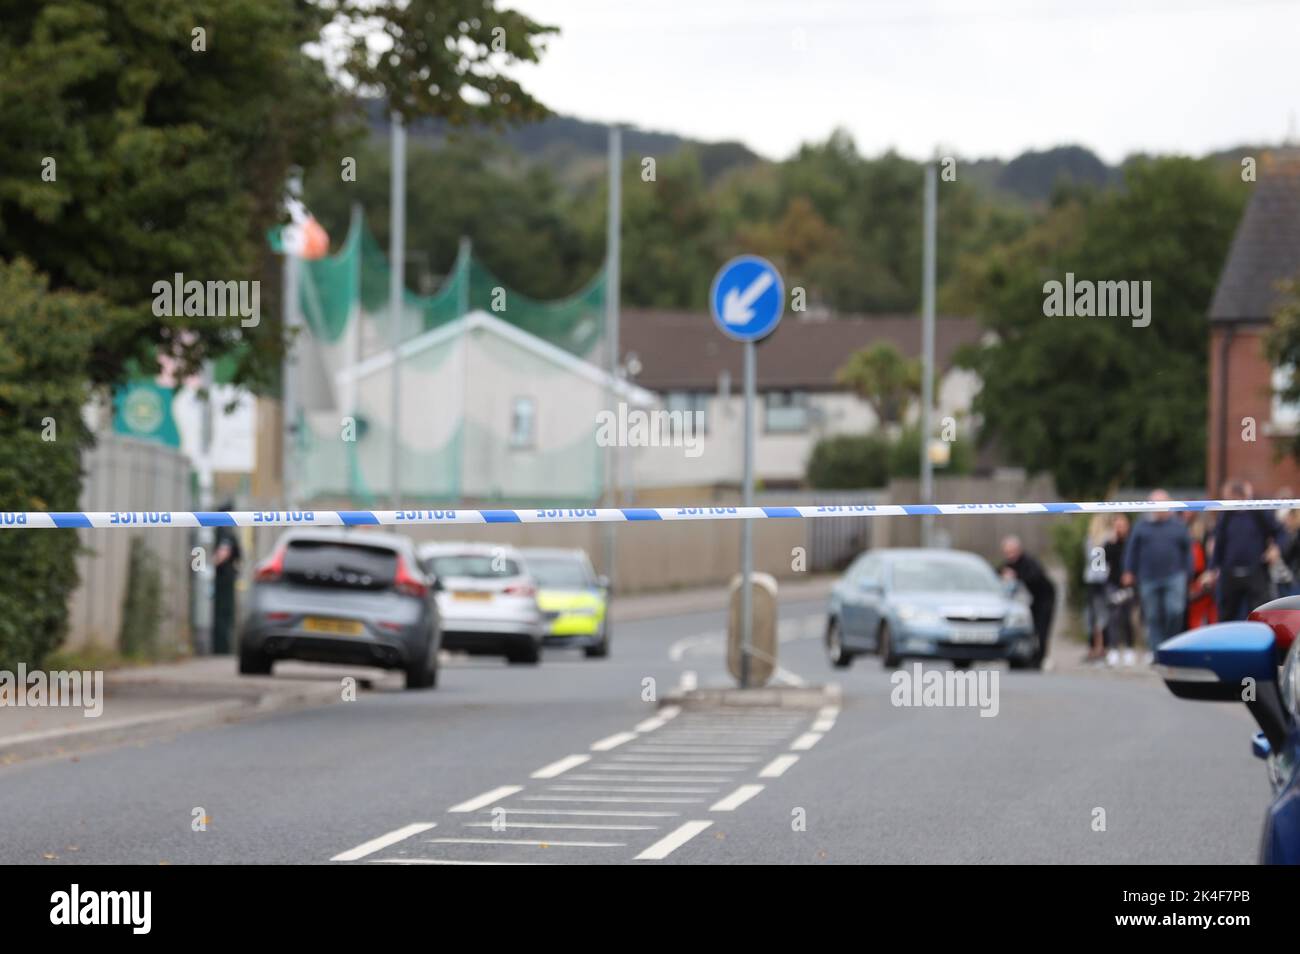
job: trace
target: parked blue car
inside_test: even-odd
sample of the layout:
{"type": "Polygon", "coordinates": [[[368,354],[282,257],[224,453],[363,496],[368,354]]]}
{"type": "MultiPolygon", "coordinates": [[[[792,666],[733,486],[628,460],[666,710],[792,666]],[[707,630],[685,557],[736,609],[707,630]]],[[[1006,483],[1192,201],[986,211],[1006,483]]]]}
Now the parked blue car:
{"type": "Polygon", "coordinates": [[[976,554],[954,550],[889,548],[864,552],[852,563],[832,589],[825,640],[826,649],[832,666],[849,667],[855,655],[870,653],[879,655],[885,668],[896,668],[904,657],[948,659],[961,669],[975,661],[1006,659],[1019,666],[1031,659],[1035,644],[1029,608],[1012,597],[986,560],[976,554]]]}
{"type": "Polygon", "coordinates": [[[1156,668],[1174,695],[1191,700],[1244,702],[1260,727],[1252,742],[1252,751],[1266,762],[1275,797],[1266,814],[1258,858],[1262,864],[1300,864],[1300,684],[1299,641],[1292,642],[1279,672],[1278,661],[1279,635],[1266,623],[1249,621],[1216,624],[1193,630],[1163,643],[1156,651],[1156,668]]]}

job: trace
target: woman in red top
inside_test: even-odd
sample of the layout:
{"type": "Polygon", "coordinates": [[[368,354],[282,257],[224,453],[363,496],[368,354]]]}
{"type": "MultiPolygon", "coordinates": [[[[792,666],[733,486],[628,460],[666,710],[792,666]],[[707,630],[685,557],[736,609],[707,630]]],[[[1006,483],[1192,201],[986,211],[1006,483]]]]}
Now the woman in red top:
{"type": "Polygon", "coordinates": [[[1202,580],[1207,564],[1206,542],[1212,538],[1208,532],[1204,514],[1188,514],[1188,528],[1192,541],[1193,572],[1189,579],[1187,607],[1187,629],[1193,629],[1217,622],[1217,611],[1213,584],[1203,584],[1202,580]]]}

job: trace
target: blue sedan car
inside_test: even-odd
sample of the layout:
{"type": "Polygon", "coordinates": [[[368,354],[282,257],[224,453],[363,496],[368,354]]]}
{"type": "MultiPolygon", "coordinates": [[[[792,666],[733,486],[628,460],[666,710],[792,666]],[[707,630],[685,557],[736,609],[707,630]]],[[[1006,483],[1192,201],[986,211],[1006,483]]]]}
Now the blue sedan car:
{"type": "Polygon", "coordinates": [[[1007,592],[988,562],[976,554],[953,550],[897,548],[868,551],[857,558],[832,589],[825,643],[832,666],[848,667],[856,654],[877,653],[886,668],[895,668],[904,657],[948,659],[961,669],[975,661],[1005,659],[1018,666],[1026,663],[1033,655],[1035,642],[1030,611],[1007,592]]]}
{"type": "MultiPolygon", "coordinates": [[[[1263,864],[1300,864],[1300,664],[1297,660],[1300,640],[1292,642],[1279,671],[1278,651],[1291,632],[1280,632],[1263,622],[1248,621],[1216,624],[1196,629],[1162,643],[1156,652],[1156,669],[1176,696],[1191,700],[1244,702],[1260,727],[1252,742],[1253,753],[1266,761],[1275,797],[1265,815],[1259,857],[1263,864]]],[[[1268,617],[1257,610],[1251,619],[1268,617]]]]}

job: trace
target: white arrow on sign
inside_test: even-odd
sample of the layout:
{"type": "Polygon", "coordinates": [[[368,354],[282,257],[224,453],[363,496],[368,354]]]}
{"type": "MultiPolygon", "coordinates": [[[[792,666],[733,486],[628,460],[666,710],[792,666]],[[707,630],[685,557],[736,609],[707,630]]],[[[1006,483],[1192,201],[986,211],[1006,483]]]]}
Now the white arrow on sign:
{"type": "Polygon", "coordinates": [[[727,325],[739,325],[748,323],[753,317],[752,305],[773,283],[774,279],[771,272],[765,270],[742,292],[735,287],[728,290],[724,297],[722,318],[727,325]]]}

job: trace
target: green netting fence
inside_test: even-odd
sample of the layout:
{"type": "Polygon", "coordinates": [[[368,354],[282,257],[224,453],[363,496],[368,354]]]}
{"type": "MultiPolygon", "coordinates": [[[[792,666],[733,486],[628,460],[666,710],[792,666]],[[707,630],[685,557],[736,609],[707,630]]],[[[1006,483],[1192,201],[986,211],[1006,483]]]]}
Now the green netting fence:
{"type": "MultiPolygon", "coordinates": [[[[602,368],[606,284],[603,270],[585,287],[562,301],[539,301],[510,290],[463,245],[451,271],[433,295],[405,292],[399,323],[400,414],[399,469],[402,505],[437,504],[467,499],[597,501],[604,485],[603,456],[596,447],[594,415],[582,409],[589,377],[571,374],[574,360],[602,368]],[[505,327],[527,335],[502,335],[505,327]],[[568,403],[568,413],[554,413],[568,403]]],[[[299,300],[305,326],[297,347],[302,410],[295,453],[297,496],[301,501],[339,499],[370,507],[389,499],[391,485],[392,396],[392,316],[389,305],[389,259],[357,215],[341,247],[330,257],[301,263],[299,300]]]]}

